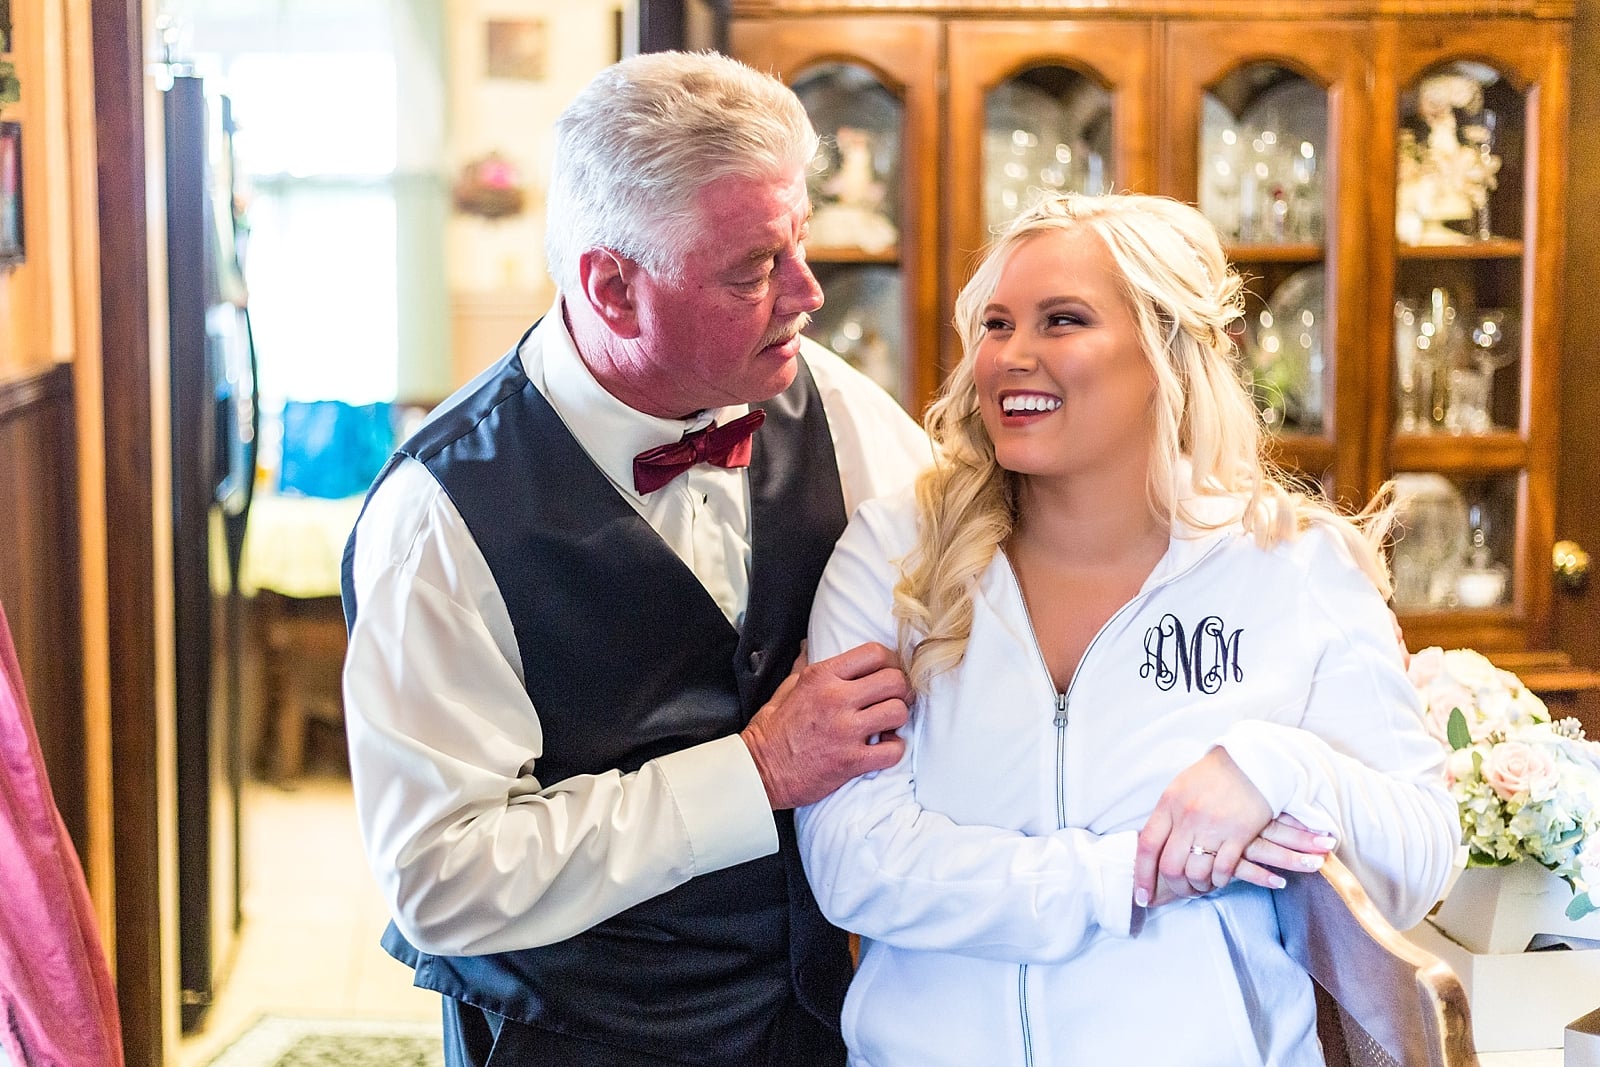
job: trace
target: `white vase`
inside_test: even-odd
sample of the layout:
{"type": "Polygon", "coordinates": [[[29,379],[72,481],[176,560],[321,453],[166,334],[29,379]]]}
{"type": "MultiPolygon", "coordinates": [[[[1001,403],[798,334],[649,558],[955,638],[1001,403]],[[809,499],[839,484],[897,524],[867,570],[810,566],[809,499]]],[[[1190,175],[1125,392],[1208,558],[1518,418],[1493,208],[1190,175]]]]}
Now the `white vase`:
{"type": "Polygon", "coordinates": [[[1524,860],[1502,867],[1471,867],[1461,872],[1430,921],[1468,951],[1483,954],[1519,953],[1525,951],[1533,937],[1539,934],[1600,940],[1600,910],[1576,921],[1567,918],[1565,912],[1574,895],[1569,884],[1539,864],[1524,860]]]}

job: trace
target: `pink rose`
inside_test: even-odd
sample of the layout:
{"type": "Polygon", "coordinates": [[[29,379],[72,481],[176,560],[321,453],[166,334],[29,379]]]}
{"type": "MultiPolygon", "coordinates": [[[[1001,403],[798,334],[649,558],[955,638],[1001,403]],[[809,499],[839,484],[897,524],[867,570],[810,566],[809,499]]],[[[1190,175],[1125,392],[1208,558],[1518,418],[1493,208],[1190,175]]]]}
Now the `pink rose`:
{"type": "Polygon", "coordinates": [[[1554,786],[1557,772],[1552,757],[1545,751],[1517,741],[1506,741],[1493,747],[1483,764],[1483,777],[1500,798],[1510,800],[1520,796],[1525,798],[1554,786]]]}
{"type": "Polygon", "coordinates": [[[1474,741],[1480,738],[1473,694],[1464,687],[1453,683],[1440,683],[1425,694],[1428,706],[1427,716],[1431,731],[1441,740],[1448,740],[1447,727],[1451,712],[1458,708],[1462,711],[1474,741]]]}
{"type": "Polygon", "coordinates": [[[1444,669],[1444,651],[1438,646],[1431,646],[1411,655],[1407,672],[1414,686],[1421,688],[1428,686],[1444,669]]]}

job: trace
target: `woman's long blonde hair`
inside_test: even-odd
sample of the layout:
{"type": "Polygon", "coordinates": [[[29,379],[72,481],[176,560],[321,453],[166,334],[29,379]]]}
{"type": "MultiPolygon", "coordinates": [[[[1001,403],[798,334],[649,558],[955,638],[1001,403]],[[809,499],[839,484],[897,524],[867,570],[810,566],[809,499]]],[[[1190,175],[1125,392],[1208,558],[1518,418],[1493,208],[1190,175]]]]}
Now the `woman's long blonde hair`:
{"type": "Polygon", "coordinates": [[[1264,459],[1262,425],[1234,365],[1234,347],[1226,329],[1243,311],[1242,282],[1227,262],[1215,229],[1198,210],[1169,198],[1130,194],[1097,196],[1053,195],[1018,216],[995,241],[956,301],[956,325],[965,353],[924,419],[935,449],[935,463],[916,483],[920,533],[893,593],[901,646],[914,687],[924,692],[933,678],[961,663],[973,620],[973,589],[1017,521],[1018,477],[1000,467],[979,411],[974,362],[983,331],[983,313],[1014,250],[1043,233],[1062,232],[1099,237],[1117,264],[1156,383],[1152,415],[1154,437],[1147,492],[1153,515],[1201,529],[1216,528],[1186,507],[1175,486],[1179,462],[1186,457],[1192,468],[1190,490],[1195,496],[1240,500],[1236,516],[1264,549],[1315,525],[1326,528],[1342,543],[1386,598],[1392,589],[1382,547],[1392,514],[1377,501],[1359,516],[1349,518],[1322,499],[1297,491],[1264,459]]]}

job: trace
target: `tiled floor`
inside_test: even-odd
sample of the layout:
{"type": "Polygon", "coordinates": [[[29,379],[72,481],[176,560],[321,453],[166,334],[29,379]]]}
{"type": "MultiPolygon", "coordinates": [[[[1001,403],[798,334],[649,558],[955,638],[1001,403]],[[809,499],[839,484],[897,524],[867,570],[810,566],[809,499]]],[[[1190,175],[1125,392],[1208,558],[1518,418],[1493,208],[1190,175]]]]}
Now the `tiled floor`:
{"type": "Polygon", "coordinates": [[[387,916],[364,861],[352,807],[348,779],[338,772],[313,770],[293,791],[260,782],[246,782],[243,810],[245,860],[244,925],[229,974],[200,1031],[182,1040],[177,1067],[202,1067],[264,1014],[418,1022],[439,1020],[438,996],[411,987],[409,971],[386,955],[377,944],[387,916]]]}

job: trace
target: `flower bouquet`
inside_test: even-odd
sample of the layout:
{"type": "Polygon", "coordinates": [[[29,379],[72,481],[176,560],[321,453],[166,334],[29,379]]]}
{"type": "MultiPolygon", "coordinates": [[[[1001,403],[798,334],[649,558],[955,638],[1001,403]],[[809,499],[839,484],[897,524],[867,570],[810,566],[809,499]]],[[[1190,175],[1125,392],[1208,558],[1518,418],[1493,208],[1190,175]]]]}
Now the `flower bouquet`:
{"type": "Polygon", "coordinates": [[[1469,867],[1505,867],[1525,859],[1544,867],[1571,886],[1574,894],[1564,913],[1574,921],[1600,908],[1600,744],[1586,739],[1576,718],[1553,721],[1542,700],[1527,690],[1515,674],[1497,668],[1486,658],[1473,650],[1430,647],[1412,656],[1408,675],[1424,697],[1428,730],[1450,750],[1446,772],[1448,787],[1458,806],[1469,867]]]}

